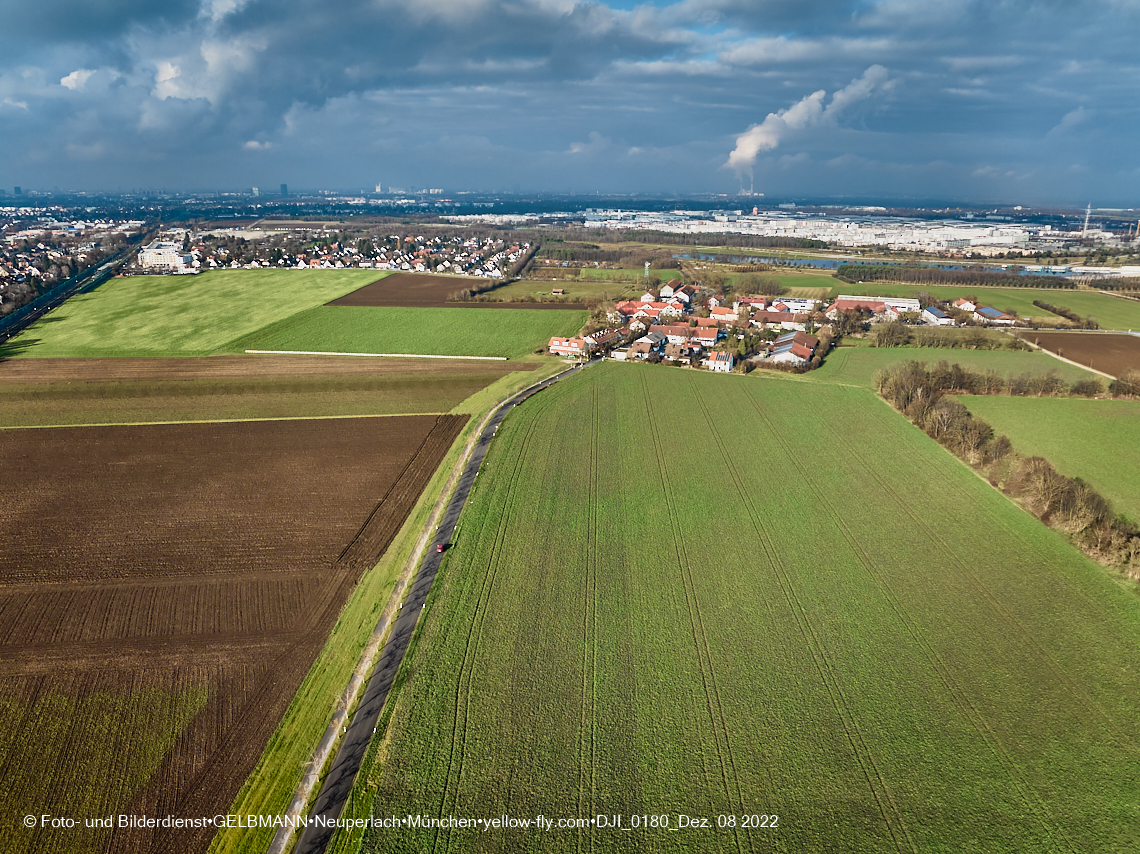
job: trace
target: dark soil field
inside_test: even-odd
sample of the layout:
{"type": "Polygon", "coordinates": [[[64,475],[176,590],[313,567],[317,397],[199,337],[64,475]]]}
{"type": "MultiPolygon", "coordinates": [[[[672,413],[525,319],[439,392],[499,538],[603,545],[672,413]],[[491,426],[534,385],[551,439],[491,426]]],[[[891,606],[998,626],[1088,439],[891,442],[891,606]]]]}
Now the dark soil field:
{"type": "Polygon", "coordinates": [[[1028,330],[1021,333],[1023,338],[1059,356],[1117,377],[1129,370],[1140,370],[1140,337],[1131,335],[1090,332],[1049,332],[1028,330]]]}
{"type": "Polygon", "coordinates": [[[385,549],[464,423],[467,416],[408,416],[404,417],[111,427],[55,428],[4,431],[0,445],[0,540],[0,766],[5,788],[0,803],[0,851],[204,852],[215,829],[84,829],[83,820],[116,814],[210,816],[226,812],[307,672],[357,581],[385,549]],[[80,821],[75,830],[25,829],[21,820],[28,815],[72,816],[80,821]]]}
{"type": "Polygon", "coordinates": [[[395,273],[328,303],[332,306],[481,308],[565,309],[580,307],[575,303],[566,303],[473,301],[469,302],[448,301],[448,296],[457,291],[477,285],[485,284],[487,280],[411,273],[395,273]]]}

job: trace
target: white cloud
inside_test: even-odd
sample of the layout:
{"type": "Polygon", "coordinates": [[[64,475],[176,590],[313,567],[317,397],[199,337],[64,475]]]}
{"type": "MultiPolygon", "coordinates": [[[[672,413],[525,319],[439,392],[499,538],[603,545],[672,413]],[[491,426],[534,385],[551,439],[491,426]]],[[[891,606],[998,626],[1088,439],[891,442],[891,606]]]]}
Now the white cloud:
{"type": "Polygon", "coordinates": [[[889,84],[889,72],[881,66],[872,64],[861,77],[855,79],[847,86],[835,92],[829,104],[823,107],[826,90],[819,90],[805,97],[791,107],[769,114],[762,123],[752,126],[743,134],[737,138],[736,147],[730,154],[724,166],[732,169],[739,175],[746,173],[750,174],[759,152],[776,149],[784,138],[795,131],[837,121],[840,114],[852,104],[867,98],[877,89],[885,89],[889,84]]]}
{"type": "Polygon", "coordinates": [[[160,61],[157,66],[155,74],[155,85],[153,91],[154,96],[163,100],[171,97],[178,98],[185,97],[182,86],[177,82],[181,75],[181,68],[168,61],[160,61]]]}
{"type": "Polygon", "coordinates": [[[588,142],[575,142],[571,144],[567,152],[571,154],[593,154],[604,150],[610,146],[611,140],[603,136],[596,131],[590,131],[588,142]]]}
{"type": "Polygon", "coordinates": [[[60,80],[60,85],[73,90],[83,89],[88,80],[96,71],[83,68],[71,72],[60,80]]]}
{"type": "Polygon", "coordinates": [[[274,145],[270,142],[263,142],[255,140],[249,140],[242,144],[243,149],[254,151],[262,151],[271,149],[274,145]]]}
{"type": "Polygon", "coordinates": [[[1064,115],[1059,123],[1050,130],[1046,135],[1052,137],[1064,134],[1070,130],[1086,121],[1091,113],[1081,106],[1064,115]]]}

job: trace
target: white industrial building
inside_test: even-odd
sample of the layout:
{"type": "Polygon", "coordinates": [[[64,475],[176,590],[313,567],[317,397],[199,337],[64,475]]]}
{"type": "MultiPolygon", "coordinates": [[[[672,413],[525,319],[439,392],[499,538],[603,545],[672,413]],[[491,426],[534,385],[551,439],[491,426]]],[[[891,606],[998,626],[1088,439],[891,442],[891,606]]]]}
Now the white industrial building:
{"type": "Polygon", "coordinates": [[[139,252],[138,263],[143,269],[166,270],[177,272],[190,272],[193,268],[193,256],[183,251],[181,244],[175,241],[155,241],[139,252]]]}

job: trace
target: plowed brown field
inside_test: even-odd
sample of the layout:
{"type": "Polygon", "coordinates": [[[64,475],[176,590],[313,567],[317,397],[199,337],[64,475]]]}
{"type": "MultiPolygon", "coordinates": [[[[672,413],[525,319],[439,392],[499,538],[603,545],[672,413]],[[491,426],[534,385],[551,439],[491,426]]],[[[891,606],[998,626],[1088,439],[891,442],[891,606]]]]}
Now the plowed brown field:
{"type": "Polygon", "coordinates": [[[84,828],[82,820],[120,814],[191,817],[224,813],[256,762],[360,576],[386,549],[467,416],[408,416],[384,418],[8,430],[0,446],[0,688],[0,771],[5,787],[0,803],[0,851],[204,852],[215,829],[84,828]],[[80,824],[73,830],[25,829],[24,815],[74,816],[80,824]]]}
{"type": "Polygon", "coordinates": [[[487,280],[433,275],[429,274],[395,273],[328,303],[335,306],[485,308],[518,309],[516,308],[565,310],[581,307],[576,303],[563,302],[559,303],[475,301],[468,302],[448,301],[448,295],[465,288],[485,284],[487,280]]]}
{"type": "Polygon", "coordinates": [[[1117,377],[1130,370],[1140,370],[1140,337],[1131,335],[1091,332],[1049,332],[1028,330],[1021,333],[1025,339],[1059,356],[1117,377]]]}

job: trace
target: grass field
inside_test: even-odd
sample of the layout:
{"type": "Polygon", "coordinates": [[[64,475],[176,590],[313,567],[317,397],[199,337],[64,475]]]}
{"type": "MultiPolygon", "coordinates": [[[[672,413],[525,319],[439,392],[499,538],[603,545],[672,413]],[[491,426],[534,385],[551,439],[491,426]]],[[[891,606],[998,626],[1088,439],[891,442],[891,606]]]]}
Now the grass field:
{"type": "Polygon", "coordinates": [[[0,428],[90,424],[112,424],[409,414],[434,412],[444,414],[509,372],[534,367],[534,363],[505,363],[386,359],[365,360],[345,358],[246,356],[205,359],[149,359],[133,377],[131,371],[115,371],[123,360],[16,360],[0,371],[0,428]],[[26,376],[21,367],[50,365],[55,369],[26,376]],[[164,372],[163,365],[178,366],[164,372]]]}
{"type": "MultiPolygon", "coordinates": [[[[616,269],[582,268],[580,272],[580,278],[604,281],[628,283],[645,287],[645,268],[635,269],[616,269]]],[[[650,276],[657,276],[663,284],[675,279],[683,279],[680,269],[650,269],[649,271],[650,276]]]]}
{"type": "Polygon", "coordinates": [[[1003,311],[1014,310],[1023,318],[1038,317],[1064,326],[1066,321],[1032,304],[1036,300],[1070,309],[1083,317],[1094,317],[1105,329],[1140,329],[1140,302],[1088,291],[1053,289],[1001,288],[956,286],[922,286],[888,283],[846,284],[838,281],[831,291],[832,297],[840,294],[915,297],[919,291],[925,291],[948,302],[960,297],[974,296],[985,305],[990,305],[1003,311]]]}
{"type": "Polygon", "coordinates": [[[1041,374],[1054,369],[1069,382],[1096,376],[1080,368],[1060,361],[1044,353],[1027,351],[978,351],[963,349],[923,348],[875,348],[862,346],[844,347],[833,349],[820,369],[793,378],[808,382],[849,385],[872,389],[875,372],[890,365],[906,361],[935,363],[943,360],[978,370],[993,369],[1004,375],[1013,374],[1041,374]]]}
{"type": "Polygon", "coordinates": [[[363,851],[676,851],[1128,851],[1140,844],[1134,780],[1140,775],[1135,662],[1140,651],[1140,604],[1094,564],[997,493],[866,390],[746,379],[631,365],[603,365],[545,391],[513,413],[498,432],[400,678],[388,728],[358,786],[361,798],[373,791],[375,815],[582,817],[657,814],[708,817],[714,828],[690,832],[398,830],[369,830],[363,851]],[[778,830],[716,829],[722,814],[779,815],[778,830]]]}
{"type": "Polygon", "coordinates": [[[239,352],[246,349],[449,355],[504,356],[513,359],[525,357],[546,344],[551,336],[574,336],[588,319],[585,310],[554,311],[521,309],[508,311],[488,309],[341,307],[322,306],[309,309],[233,342],[230,348],[239,352]]]}
{"type": "Polygon", "coordinates": [[[997,432],[1008,435],[1019,452],[1025,455],[1039,455],[1050,461],[1062,474],[1083,479],[1112,501],[1114,508],[1136,522],[1140,520],[1140,401],[1026,398],[986,396],[961,396],[961,400],[971,412],[991,424],[997,432]]]}
{"type": "Polygon", "coordinates": [[[385,274],[370,270],[224,270],[193,276],[140,276],[110,280],[91,293],[73,298],[0,349],[0,355],[47,357],[138,356],[180,356],[205,355],[224,350],[232,340],[312,306],[316,306],[354,290],[385,274]]]}

